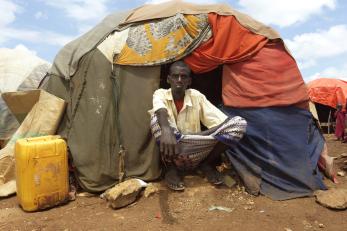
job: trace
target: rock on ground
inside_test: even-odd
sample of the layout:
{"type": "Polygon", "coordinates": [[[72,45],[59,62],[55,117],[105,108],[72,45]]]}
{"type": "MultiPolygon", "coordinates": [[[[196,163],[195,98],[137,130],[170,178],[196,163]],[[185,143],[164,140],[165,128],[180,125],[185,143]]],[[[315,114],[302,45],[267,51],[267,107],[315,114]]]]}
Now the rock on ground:
{"type": "Polygon", "coordinates": [[[107,201],[109,206],[115,209],[123,207],[128,205],[134,202],[136,199],[142,188],[142,186],[139,180],[135,179],[130,179],[119,184],[108,190],[103,194],[103,198],[107,201]]]}
{"type": "Polygon", "coordinates": [[[320,190],[316,192],[315,191],[316,201],[319,203],[324,206],[328,208],[337,209],[346,209],[347,207],[347,189],[342,189],[334,188],[324,191],[320,190]]]}

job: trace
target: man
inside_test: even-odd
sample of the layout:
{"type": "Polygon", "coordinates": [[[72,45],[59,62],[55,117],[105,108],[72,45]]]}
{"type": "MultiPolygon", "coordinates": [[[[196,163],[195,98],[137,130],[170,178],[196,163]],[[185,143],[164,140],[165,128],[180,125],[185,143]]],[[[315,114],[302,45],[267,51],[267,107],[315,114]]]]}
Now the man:
{"type": "Polygon", "coordinates": [[[192,80],[190,76],[190,69],[183,61],[177,61],[171,65],[169,74],[166,79],[171,88],[169,89],[158,89],[153,96],[153,109],[149,111],[152,116],[151,124],[152,132],[160,146],[160,152],[164,163],[167,168],[165,175],[165,180],[169,188],[176,190],[184,190],[184,184],[182,174],[182,170],[191,170],[198,167],[204,174],[209,182],[216,185],[223,183],[221,175],[212,164],[215,159],[225,150],[230,146],[235,145],[238,140],[242,138],[246,127],[246,121],[240,117],[229,118],[222,112],[208,101],[205,96],[198,91],[193,89],[187,89],[190,85],[192,80]],[[205,131],[201,131],[200,122],[209,129],[205,131]]]}

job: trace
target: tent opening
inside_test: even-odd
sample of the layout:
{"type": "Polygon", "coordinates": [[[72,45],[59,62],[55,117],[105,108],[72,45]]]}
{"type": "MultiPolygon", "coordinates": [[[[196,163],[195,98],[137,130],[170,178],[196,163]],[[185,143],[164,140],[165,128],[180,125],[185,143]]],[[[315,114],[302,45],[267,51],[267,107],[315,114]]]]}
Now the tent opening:
{"type": "MultiPolygon", "coordinates": [[[[199,91],[206,96],[207,99],[213,104],[218,107],[222,104],[222,65],[217,68],[209,72],[199,74],[191,73],[192,79],[192,84],[190,87],[199,91]]],[[[160,86],[158,87],[167,89],[170,87],[166,80],[169,72],[169,68],[171,64],[166,64],[161,66],[160,86]]]]}
{"type": "Polygon", "coordinates": [[[333,133],[335,124],[334,114],[336,111],[336,109],[319,103],[315,102],[315,104],[319,120],[323,133],[333,133]]]}

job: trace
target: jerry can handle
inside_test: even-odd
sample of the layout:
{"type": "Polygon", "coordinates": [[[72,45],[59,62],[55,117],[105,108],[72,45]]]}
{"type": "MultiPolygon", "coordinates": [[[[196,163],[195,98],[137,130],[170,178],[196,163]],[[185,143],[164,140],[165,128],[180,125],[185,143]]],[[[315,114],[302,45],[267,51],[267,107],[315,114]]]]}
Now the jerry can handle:
{"type": "Polygon", "coordinates": [[[28,142],[32,142],[40,140],[40,141],[44,140],[48,140],[59,139],[62,137],[59,135],[50,135],[46,136],[42,136],[34,137],[26,138],[25,140],[28,142]]]}

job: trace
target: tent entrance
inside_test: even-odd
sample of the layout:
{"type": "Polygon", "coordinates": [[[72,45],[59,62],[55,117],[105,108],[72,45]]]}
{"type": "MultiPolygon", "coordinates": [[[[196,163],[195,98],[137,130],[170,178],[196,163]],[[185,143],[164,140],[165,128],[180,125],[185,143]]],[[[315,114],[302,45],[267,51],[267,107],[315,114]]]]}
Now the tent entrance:
{"type": "Polygon", "coordinates": [[[314,102],[316,108],[320,124],[322,129],[324,133],[328,133],[329,134],[334,132],[335,128],[335,123],[334,114],[336,111],[336,109],[328,106],[326,105],[321,104],[314,102]]]}
{"type": "MultiPolygon", "coordinates": [[[[190,87],[199,91],[206,96],[209,101],[217,107],[222,104],[222,66],[221,66],[209,72],[201,74],[191,74],[192,78],[192,84],[190,87]]],[[[167,81],[167,77],[169,70],[170,64],[166,64],[161,66],[160,87],[167,89],[170,87],[167,81]]]]}

